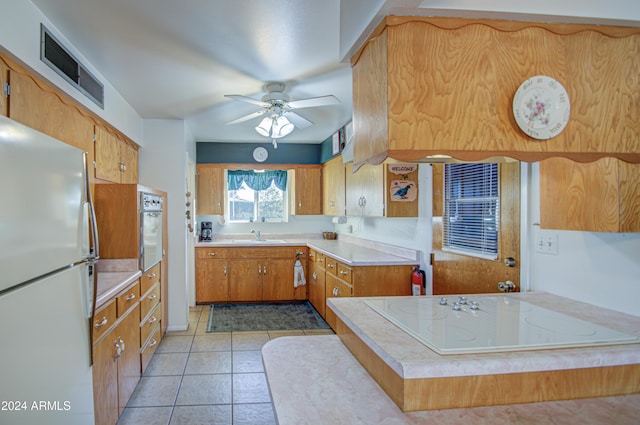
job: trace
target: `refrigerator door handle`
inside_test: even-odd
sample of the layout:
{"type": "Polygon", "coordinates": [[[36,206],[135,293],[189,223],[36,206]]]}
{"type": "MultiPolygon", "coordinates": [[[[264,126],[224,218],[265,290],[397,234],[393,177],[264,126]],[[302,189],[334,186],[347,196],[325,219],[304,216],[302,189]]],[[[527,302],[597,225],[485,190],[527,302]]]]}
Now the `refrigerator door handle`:
{"type": "Polygon", "coordinates": [[[85,191],[86,201],[89,207],[89,212],[91,236],[90,257],[95,260],[99,259],[99,245],[98,232],[95,211],[91,192],[89,175],[88,160],[88,155],[85,151],[83,155],[85,184],[85,191]]]}

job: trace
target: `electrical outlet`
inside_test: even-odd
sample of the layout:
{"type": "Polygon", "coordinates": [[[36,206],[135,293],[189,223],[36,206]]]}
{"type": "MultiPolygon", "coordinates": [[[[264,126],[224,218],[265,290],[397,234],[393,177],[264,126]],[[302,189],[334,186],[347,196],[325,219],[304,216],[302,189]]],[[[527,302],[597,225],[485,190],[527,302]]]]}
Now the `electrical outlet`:
{"type": "Polygon", "coordinates": [[[535,240],[535,248],[536,252],[541,253],[555,255],[559,255],[558,242],[558,233],[553,231],[545,230],[537,230],[535,240]]]}

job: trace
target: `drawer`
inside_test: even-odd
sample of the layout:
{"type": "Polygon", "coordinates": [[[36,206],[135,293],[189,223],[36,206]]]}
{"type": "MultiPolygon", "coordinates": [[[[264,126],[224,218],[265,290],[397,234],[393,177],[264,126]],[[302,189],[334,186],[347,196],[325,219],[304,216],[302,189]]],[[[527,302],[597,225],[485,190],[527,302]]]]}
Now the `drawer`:
{"type": "Polygon", "coordinates": [[[102,306],[99,310],[95,312],[92,322],[92,339],[93,343],[99,340],[114,324],[117,317],[116,304],[115,300],[111,300],[108,304],[102,306]]]}
{"type": "Polygon", "coordinates": [[[352,283],[352,269],[343,264],[338,262],[337,265],[337,276],[341,279],[348,283],[352,283]]]}
{"type": "Polygon", "coordinates": [[[161,263],[158,263],[146,272],[142,274],[140,278],[141,294],[145,294],[155,283],[159,282],[160,278],[160,269],[161,263]]]}
{"type": "Polygon", "coordinates": [[[208,247],[206,248],[195,248],[196,254],[196,258],[204,259],[205,258],[229,258],[233,256],[235,249],[231,248],[208,247]]]}
{"type": "Polygon", "coordinates": [[[146,342],[141,351],[141,368],[143,375],[160,342],[161,337],[160,327],[158,323],[153,330],[150,337],[146,342]]]}
{"type": "Polygon", "coordinates": [[[337,275],[337,261],[334,259],[330,257],[325,257],[325,268],[327,273],[330,273],[334,275],[337,275]]]}
{"type": "Polygon", "coordinates": [[[288,246],[284,247],[272,246],[267,247],[262,247],[256,248],[250,247],[236,248],[234,258],[253,259],[291,258],[295,258],[297,252],[304,252],[304,247],[300,247],[288,246]]]}
{"type": "Polygon", "coordinates": [[[327,279],[326,284],[326,298],[339,297],[351,297],[353,293],[352,286],[338,279],[333,278],[331,279],[327,279]]]}
{"type": "Polygon", "coordinates": [[[140,336],[140,341],[141,347],[149,337],[154,329],[161,320],[162,318],[162,310],[158,304],[155,308],[148,316],[145,317],[144,322],[141,323],[140,336]]]}
{"type": "Polygon", "coordinates": [[[152,289],[146,293],[142,296],[140,301],[141,307],[141,319],[144,319],[148,314],[160,301],[160,283],[156,282],[152,289]]]}
{"type": "Polygon", "coordinates": [[[140,286],[139,281],[132,285],[125,290],[120,293],[116,298],[117,308],[117,316],[120,317],[128,310],[138,302],[140,297],[140,286]]]}
{"type": "Polygon", "coordinates": [[[324,269],[325,267],[325,258],[326,258],[324,254],[316,252],[315,262],[321,267],[324,269]]]}

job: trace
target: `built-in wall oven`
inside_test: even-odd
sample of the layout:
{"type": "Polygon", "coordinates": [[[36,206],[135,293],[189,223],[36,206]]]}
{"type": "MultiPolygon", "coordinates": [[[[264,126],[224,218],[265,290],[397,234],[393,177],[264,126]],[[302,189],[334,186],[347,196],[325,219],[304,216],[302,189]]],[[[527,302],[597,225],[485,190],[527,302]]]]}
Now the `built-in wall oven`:
{"type": "Polygon", "coordinates": [[[162,218],[163,210],[163,200],[161,196],[155,194],[140,192],[140,251],[140,266],[143,271],[146,271],[161,261],[163,254],[163,222],[162,218]]]}

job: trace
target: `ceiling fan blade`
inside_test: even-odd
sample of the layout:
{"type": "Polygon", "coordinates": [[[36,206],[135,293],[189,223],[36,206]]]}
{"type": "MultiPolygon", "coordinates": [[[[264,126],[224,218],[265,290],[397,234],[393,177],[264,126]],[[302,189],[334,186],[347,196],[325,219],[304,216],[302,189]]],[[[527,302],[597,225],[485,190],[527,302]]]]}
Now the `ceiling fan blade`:
{"type": "Polygon", "coordinates": [[[292,109],[298,109],[305,108],[322,106],[338,104],[340,103],[339,99],[332,95],[326,95],[328,96],[323,96],[304,99],[292,101],[288,102],[288,106],[292,109]]]}
{"type": "Polygon", "coordinates": [[[245,96],[241,95],[224,95],[224,97],[230,98],[236,100],[245,102],[249,103],[266,108],[270,106],[271,106],[271,104],[245,96]]]}
{"type": "Polygon", "coordinates": [[[267,108],[259,111],[255,112],[225,123],[226,124],[230,125],[231,124],[235,124],[247,121],[265,114],[267,112],[267,108]]]}
{"type": "Polygon", "coordinates": [[[307,128],[315,124],[311,121],[294,112],[290,111],[285,114],[286,116],[295,127],[301,129],[307,128]]]}

